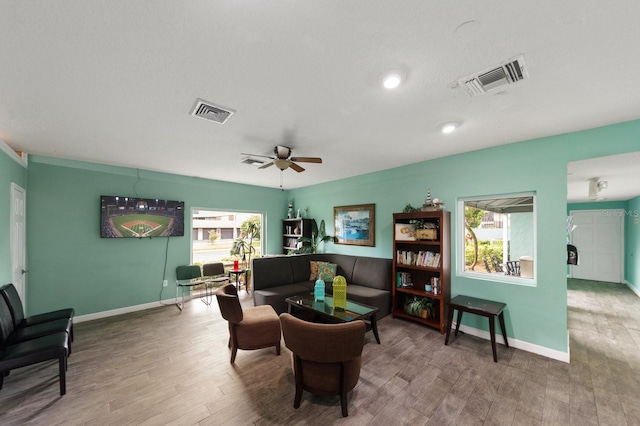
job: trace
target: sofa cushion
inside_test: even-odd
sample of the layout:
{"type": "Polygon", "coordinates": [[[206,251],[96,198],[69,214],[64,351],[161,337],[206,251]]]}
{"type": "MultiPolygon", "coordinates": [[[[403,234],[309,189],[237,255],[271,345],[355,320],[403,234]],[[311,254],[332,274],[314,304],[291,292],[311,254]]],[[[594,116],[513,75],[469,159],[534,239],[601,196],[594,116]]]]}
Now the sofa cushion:
{"type": "Polygon", "coordinates": [[[391,283],[391,260],[378,258],[358,257],[355,262],[352,278],[348,283],[365,285],[368,287],[383,290],[391,291],[390,285],[391,283]]]}
{"type": "Polygon", "coordinates": [[[259,281],[254,278],[254,289],[268,288],[278,286],[284,283],[291,283],[295,282],[293,278],[293,272],[290,260],[288,257],[282,256],[284,257],[271,257],[254,259],[254,271],[258,269],[255,265],[259,263],[267,262],[268,267],[259,267],[260,273],[259,281]]]}
{"type": "Polygon", "coordinates": [[[333,263],[337,265],[336,275],[340,275],[344,276],[347,281],[347,283],[352,282],[354,266],[357,258],[356,256],[336,254],[322,254],[314,256],[314,260],[321,260],[326,262],[333,263]]]}
{"type": "Polygon", "coordinates": [[[310,273],[309,280],[314,280],[318,279],[319,265],[322,262],[318,261],[311,260],[309,263],[310,263],[310,273]]]}
{"type": "Polygon", "coordinates": [[[254,291],[254,301],[256,306],[261,305],[271,305],[279,315],[280,314],[288,311],[287,303],[285,301],[286,298],[296,295],[307,293],[311,291],[312,285],[310,281],[303,283],[298,283],[282,285],[277,286],[254,291]]]}
{"type": "Polygon", "coordinates": [[[337,269],[337,265],[332,263],[324,262],[319,262],[318,267],[318,271],[317,278],[322,280],[326,283],[327,282],[333,282],[336,275],[337,269]]]}
{"type": "Polygon", "coordinates": [[[391,303],[391,293],[388,291],[352,284],[347,284],[347,299],[371,306],[377,307],[379,311],[376,318],[381,318],[388,315],[390,313],[391,303]]]}
{"type": "Polygon", "coordinates": [[[291,266],[293,274],[293,280],[286,282],[282,282],[279,284],[296,283],[310,280],[310,261],[312,260],[317,261],[321,260],[313,258],[308,254],[301,254],[297,255],[288,256],[291,266]]]}

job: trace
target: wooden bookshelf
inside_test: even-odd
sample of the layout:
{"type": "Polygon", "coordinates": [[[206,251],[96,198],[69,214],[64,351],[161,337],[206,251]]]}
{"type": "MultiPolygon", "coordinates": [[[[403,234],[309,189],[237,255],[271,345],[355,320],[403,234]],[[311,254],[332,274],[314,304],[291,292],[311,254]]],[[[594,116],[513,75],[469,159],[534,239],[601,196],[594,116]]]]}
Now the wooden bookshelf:
{"type": "MultiPolygon", "coordinates": [[[[297,242],[300,237],[306,237],[311,238],[312,226],[312,219],[284,219],[282,222],[282,246],[283,254],[287,254],[292,251],[297,249],[297,242]]],[[[306,245],[310,245],[310,243],[306,243],[306,245]]]]}
{"type": "Polygon", "coordinates": [[[393,214],[394,234],[394,257],[393,261],[392,316],[415,321],[439,330],[441,334],[445,333],[447,315],[446,311],[450,298],[450,212],[441,210],[423,212],[397,213],[393,214]],[[421,300],[431,301],[431,315],[425,318],[405,312],[405,304],[417,297],[421,300]],[[417,230],[425,226],[430,228],[429,239],[419,239],[417,230]],[[425,286],[434,283],[439,285],[437,292],[425,290],[425,286]],[[407,284],[407,276],[411,286],[402,287],[407,284]]]}

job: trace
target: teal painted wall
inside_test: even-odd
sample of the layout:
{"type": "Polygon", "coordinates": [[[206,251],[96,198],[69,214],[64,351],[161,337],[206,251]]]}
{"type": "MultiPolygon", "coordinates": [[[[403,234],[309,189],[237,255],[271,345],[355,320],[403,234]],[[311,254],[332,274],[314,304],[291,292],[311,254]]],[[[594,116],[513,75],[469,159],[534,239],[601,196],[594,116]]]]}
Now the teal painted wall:
{"type": "MultiPolygon", "coordinates": [[[[285,192],[277,190],[142,171],[138,180],[136,170],[35,157],[28,168],[28,251],[31,274],[28,290],[34,312],[70,305],[76,307],[79,315],[156,301],[160,298],[166,239],[101,241],[98,234],[99,195],[134,195],[185,200],[188,207],[254,210],[266,212],[266,253],[279,253],[281,218],[286,217],[286,202],[293,199],[296,209],[307,208],[309,217],[326,221],[328,234],[333,232],[333,206],[376,203],[376,247],[325,244],[324,251],[376,257],[392,258],[392,213],[401,211],[407,203],[418,206],[423,203],[427,190],[444,201],[454,220],[452,228],[452,295],[463,294],[507,302],[507,334],[519,340],[567,353],[566,244],[566,165],[570,161],[636,151],[640,121],[626,123],[502,146],[438,159],[285,192]],[[535,190],[537,197],[537,286],[531,287],[458,276],[456,208],[458,197],[521,193],[535,190]]],[[[167,279],[173,280],[175,266],[189,260],[189,238],[169,239],[169,260],[166,267],[167,279]]],[[[486,321],[470,315],[463,320],[464,324],[487,330],[486,321]]],[[[170,285],[161,298],[172,297],[175,288],[170,285]]]]}
{"type": "Polygon", "coordinates": [[[627,201],[625,220],[625,279],[635,290],[637,294],[640,294],[640,196],[627,201]]]}
{"type": "Polygon", "coordinates": [[[28,168],[29,181],[27,211],[28,223],[27,238],[30,272],[28,286],[29,310],[32,314],[65,306],[73,306],[78,315],[100,312],[175,297],[175,267],[190,262],[190,212],[193,207],[203,208],[259,211],[265,214],[265,238],[273,247],[268,247],[266,251],[276,251],[279,245],[280,219],[286,215],[286,194],[279,190],[144,171],[41,157],[33,157],[28,168]],[[100,195],[114,195],[181,200],[185,200],[185,237],[143,239],[101,239],[99,235],[100,195]],[[162,288],[163,275],[170,282],[168,287],[162,288]]]}
{"type": "MultiPolygon", "coordinates": [[[[26,169],[2,150],[0,150],[0,285],[12,282],[10,243],[10,219],[11,183],[14,183],[26,190],[26,169]]],[[[1,140],[0,144],[5,144],[1,140]]]]}
{"type": "MultiPolygon", "coordinates": [[[[408,202],[417,207],[423,203],[427,190],[445,202],[445,208],[452,211],[452,295],[462,294],[505,302],[508,306],[506,312],[507,334],[520,340],[567,353],[566,240],[567,191],[566,186],[567,163],[571,161],[635,151],[637,147],[637,136],[640,132],[640,120],[605,127],[517,143],[438,159],[290,191],[290,198],[295,201],[297,207],[308,207],[309,216],[327,221],[327,233],[333,232],[333,206],[370,203],[376,203],[376,247],[365,247],[328,244],[324,249],[334,252],[392,258],[392,213],[401,211],[408,202]],[[456,272],[461,262],[458,257],[457,199],[463,197],[518,193],[535,190],[537,197],[537,286],[531,287],[463,277],[456,272]]],[[[486,320],[470,315],[464,317],[463,324],[488,331],[486,320]]]]}

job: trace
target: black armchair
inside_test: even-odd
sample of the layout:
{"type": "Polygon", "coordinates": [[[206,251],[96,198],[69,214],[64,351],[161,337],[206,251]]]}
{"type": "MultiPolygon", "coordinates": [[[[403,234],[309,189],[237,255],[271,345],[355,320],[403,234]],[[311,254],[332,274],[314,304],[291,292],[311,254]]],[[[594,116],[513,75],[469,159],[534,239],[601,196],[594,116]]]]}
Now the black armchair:
{"type": "Polygon", "coordinates": [[[14,369],[50,360],[58,359],[59,369],[60,395],[64,395],[66,391],[66,381],[67,359],[69,352],[69,336],[67,332],[62,331],[20,342],[9,343],[16,340],[13,334],[15,330],[12,315],[4,297],[0,297],[0,376],[0,391],[3,386],[5,377],[14,369]]]}
{"type": "Polygon", "coordinates": [[[73,320],[75,313],[74,308],[67,308],[26,317],[23,310],[21,300],[16,288],[13,284],[8,284],[0,287],[0,293],[5,299],[13,318],[14,328],[32,326],[63,319],[70,321],[70,337],[72,342],[74,338],[73,331],[73,320]]]}
{"type": "MultiPolygon", "coordinates": [[[[72,324],[72,318],[64,316],[62,318],[46,321],[42,320],[40,321],[36,320],[26,321],[23,311],[21,302],[16,290],[11,283],[0,288],[1,297],[7,308],[9,319],[12,323],[13,328],[11,333],[6,336],[6,344],[12,344],[50,335],[59,332],[65,332],[71,336],[72,324]]],[[[69,354],[72,346],[68,343],[69,354]]],[[[47,314],[43,314],[41,318],[47,317],[47,314]]]]}

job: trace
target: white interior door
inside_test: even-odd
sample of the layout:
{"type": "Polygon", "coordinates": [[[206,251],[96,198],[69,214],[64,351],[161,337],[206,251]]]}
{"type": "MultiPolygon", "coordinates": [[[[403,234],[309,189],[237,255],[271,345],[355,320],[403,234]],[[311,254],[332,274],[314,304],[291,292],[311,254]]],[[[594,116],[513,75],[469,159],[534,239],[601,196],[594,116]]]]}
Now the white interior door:
{"type": "Polygon", "coordinates": [[[23,309],[26,309],[26,281],[25,276],[26,268],[25,219],[26,211],[25,207],[26,191],[15,183],[11,183],[11,197],[10,236],[11,252],[12,282],[16,288],[23,304],[23,309]]]}
{"type": "Polygon", "coordinates": [[[578,248],[578,265],[569,267],[573,278],[619,283],[623,281],[623,236],[624,210],[586,210],[584,211],[571,211],[570,214],[576,227],[571,236],[571,243],[578,248]]]}

